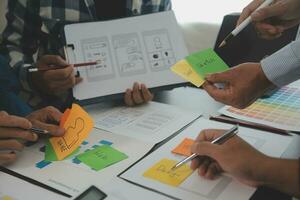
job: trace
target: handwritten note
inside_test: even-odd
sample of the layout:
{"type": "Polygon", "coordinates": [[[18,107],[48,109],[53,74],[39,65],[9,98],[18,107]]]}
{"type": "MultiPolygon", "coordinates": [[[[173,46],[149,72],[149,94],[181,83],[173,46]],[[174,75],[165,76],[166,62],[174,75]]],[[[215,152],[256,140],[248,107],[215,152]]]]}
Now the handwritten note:
{"type": "Polygon", "coordinates": [[[185,138],[177,147],[172,150],[172,153],[181,155],[186,156],[190,156],[191,154],[191,146],[193,145],[194,141],[193,139],[185,138]]]}
{"type": "Polygon", "coordinates": [[[196,86],[199,87],[204,83],[204,79],[199,76],[190,65],[186,60],[181,60],[173,66],[171,68],[172,71],[183,78],[184,79],[189,81],[196,86]]]}
{"type": "Polygon", "coordinates": [[[77,156],[78,161],[79,160],[93,169],[97,171],[98,171],[106,167],[128,158],[129,157],[125,154],[113,148],[109,145],[102,145],[92,150],[90,150],[77,156]]]}
{"type": "Polygon", "coordinates": [[[76,150],[79,146],[87,137],[94,126],[93,120],[79,105],[75,104],[73,104],[70,112],[63,126],[64,127],[66,131],[64,136],[60,137],[53,137],[49,140],[54,150],[58,160],[62,160],[76,150]]]}
{"type": "Polygon", "coordinates": [[[201,78],[205,79],[206,75],[214,73],[221,72],[225,71],[229,69],[228,65],[217,55],[213,49],[206,49],[208,50],[201,51],[193,54],[187,57],[186,58],[187,61],[197,73],[201,78]]]}
{"type": "Polygon", "coordinates": [[[184,165],[177,169],[173,170],[172,171],[172,167],[178,162],[176,161],[167,159],[163,159],[157,163],[143,174],[143,176],[160,182],[168,185],[177,187],[178,186],[189,176],[190,176],[193,172],[188,165],[184,165]]]}

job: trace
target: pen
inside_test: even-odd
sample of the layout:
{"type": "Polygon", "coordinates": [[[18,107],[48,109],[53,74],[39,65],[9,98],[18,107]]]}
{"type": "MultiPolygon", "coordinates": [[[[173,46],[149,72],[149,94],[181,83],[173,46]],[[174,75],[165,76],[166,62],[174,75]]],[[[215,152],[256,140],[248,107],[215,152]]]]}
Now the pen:
{"type": "Polygon", "coordinates": [[[210,120],[211,120],[228,123],[232,124],[236,124],[241,125],[246,127],[251,128],[257,129],[270,132],[281,135],[290,136],[291,136],[288,131],[281,129],[280,129],[265,125],[252,122],[250,122],[243,120],[238,119],[229,117],[222,115],[220,116],[210,116],[210,120]]]}
{"type": "MultiPolygon", "coordinates": [[[[36,68],[38,67],[30,68],[28,68],[28,72],[32,72],[45,71],[52,70],[61,69],[65,67],[53,67],[49,66],[51,67],[36,68]]],[[[93,62],[80,63],[74,64],[75,69],[76,67],[80,67],[94,65],[100,64],[101,62],[102,61],[98,60],[93,62]]]]}
{"type": "Polygon", "coordinates": [[[32,132],[38,134],[50,134],[50,132],[46,130],[38,128],[33,127],[30,129],[28,129],[32,132]]]}
{"type": "MultiPolygon", "coordinates": [[[[246,26],[250,24],[252,20],[250,15],[248,18],[247,18],[238,26],[223,40],[219,46],[219,48],[225,46],[230,39],[231,39],[240,33],[246,26]]],[[[274,1],[272,0],[265,0],[254,12],[269,5],[274,1]]]]}
{"type": "MultiPolygon", "coordinates": [[[[232,137],[237,134],[238,130],[238,125],[235,125],[235,126],[228,130],[222,135],[211,142],[213,144],[221,144],[225,142],[232,137]]],[[[182,160],[172,167],[172,170],[176,170],[175,169],[190,161],[197,157],[198,155],[194,153],[194,154],[191,155],[182,160]]]]}

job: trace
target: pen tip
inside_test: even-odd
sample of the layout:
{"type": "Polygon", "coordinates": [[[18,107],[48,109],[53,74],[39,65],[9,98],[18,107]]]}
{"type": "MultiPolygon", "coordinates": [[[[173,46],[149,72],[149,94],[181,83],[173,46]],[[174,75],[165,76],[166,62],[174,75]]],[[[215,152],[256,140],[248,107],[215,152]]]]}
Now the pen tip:
{"type": "Polygon", "coordinates": [[[226,42],[224,41],[223,40],[219,46],[219,48],[220,48],[226,45],[226,42]]]}

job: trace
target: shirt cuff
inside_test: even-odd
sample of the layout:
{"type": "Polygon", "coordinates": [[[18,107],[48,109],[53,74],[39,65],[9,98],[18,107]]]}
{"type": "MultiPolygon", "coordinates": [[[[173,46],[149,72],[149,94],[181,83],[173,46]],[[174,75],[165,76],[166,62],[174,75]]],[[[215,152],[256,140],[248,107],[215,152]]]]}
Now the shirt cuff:
{"type": "Polygon", "coordinates": [[[293,42],[266,58],[261,61],[262,70],[263,70],[267,78],[275,85],[279,87],[281,87],[295,81],[300,78],[300,40],[293,42]]]}
{"type": "Polygon", "coordinates": [[[18,70],[19,79],[23,90],[25,90],[27,92],[33,92],[31,80],[30,75],[27,68],[25,67],[23,67],[23,63],[19,63],[17,68],[18,70]]]}

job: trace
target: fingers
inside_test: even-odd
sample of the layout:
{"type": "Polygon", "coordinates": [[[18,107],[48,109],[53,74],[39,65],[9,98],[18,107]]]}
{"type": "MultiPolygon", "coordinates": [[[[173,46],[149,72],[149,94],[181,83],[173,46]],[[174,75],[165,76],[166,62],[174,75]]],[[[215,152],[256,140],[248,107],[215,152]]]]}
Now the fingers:
{"type": "Polygon", "coordinates": [[[76,76],[74,74],[74,69],[73,65],[68,65],[70,66],[60,69],[53,70],[49,70],[45,72],[44,71],[44,76],[48,77],[46,78],[50,80],[55,80],[57,81],[70,79],[72,76],[76,76]]]}
{"type": "Polygon", "coordinates": [[[206,142],[202,141],[204,142],[196,142],[192,145],[191,150],[192,153],[196,153],[199,156],[207,156],[216,160],[216,156],[217,157],[220,150],[220,146],[215,144],[211,144],[210,142],[206,142]]]}
{"type": "Polygon", "coordinates": [[[10,115],[9,116],[6,112],[2,111],[0,113],[0,126],[11,127],[16,127],[24,129],[29,129],[33,126],[32,125],[27,119],[16,116],[10,115]]]}
{"type": "Polygon", "coordinates": [[[124,99],[127,106],[132,106],[137,105],[151,101],[153,99],[153,95],[144,84],[139,85],[138,83],[134,83],[133,89],[127,89],[125,93],[124,99]]]}
{"type": "Polygon", "coordinates": [[[59,56],[53,55],[46,55],[42,57],[37,64],[38,64],[38,67],[46,67],[50,65],[59,66],[63,67],[68,65],[68,63],[63,59],[59,56]]]}
{"type": "Polygon", "coordinates": [[[152,98],[154,97],[152,93],[148,90],[145,84],[141,84],[142,96],[143,96],[144,102],[148,102],[154,99],[152,98]]]}
{"type": "Polygon", "coordinates": [[[134,103],[137,104],[142,104],[144,101],[141,94],[140,89],[140,85],[138,83],[134,83],[132,96],[133,98],[134,103]]]}
{"type": "Polygon", "coordinates": [[[24,145],[17,141],[18,140],[13,140],[14,139],[10,140],[0,140],[0,150],[5,150],[20,151],[24,148],[24,145]]]}
{"type": "Polygon", "coordinates": [[[214,99],[217,101],[221,102],[226,104],[228,100],[228,97],[230,97],[230,95],[228,91],[228,89],[220,89],[213,85],[213,84],[207,82],[206,81],[204,85],[203,83],[203,87],[206,92],[214,99]]]}
{"type": "Polygon", "coordinates": [[[29,116],[29,117],[31,121],[34,126],[35,127],[50,131],[51,135],[56,136],[61,136],[64,134],[65,130],[61,128],[58,125],[54,125],[57,124],[59,124],[61,118],[63,114],[57,109],[51,106],[50,106],[43,109],[37,111],[29,116]],[[50,124],[51,123],[55,123],[55,124],[50,124]]]}
{"type": "Polygon", "coordinates": [[[29,131],[16,128],[6,128],[0,127],[0,138],[15,138],[22,139],[28,141],[35,141],[39,138],[38,137],[36,134],[32,133],[29,131]]]}
{"type": "Polygon", "coordinates": [[[17,157],[15,153],[13,152],[9,153],[0,153],[0,164],[1,166],[9,164],[15,161],[16,161],[17,157]]]}
{"type": "Polygon", "coordinates": [[[125,104],[128,106],[134,106],[134,104],[132,96],[132,90],[131,89],[127,89],[125,93],[125,98],[124,96],[125,104]]]}
{"type": "Polygon", "coordinates": [[[37,121],[33,121],[33,123],[35,127],[43,129],[49,131],[52,136],[63,136],[65,132],[65,130],[57,125],[49,124],[42,122],[35,120],[37,121]]]}
{"type": "Polygon", "coordinates": [[[253,1],[244,8],[237,22],[237,26],[239,25],[248,17],[265,1],[263,0],[255,0],[253,1]]]}
{"type": "Polygon", "coordinates": [[[253,21],[262,21],[269,18],[284,15],[287,10],[287,6],[285,2],[283,1],[278,1],[274,4],[272,4],[266,7],[260,9],[255,12],[251,15],[253,21]]]}

